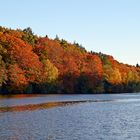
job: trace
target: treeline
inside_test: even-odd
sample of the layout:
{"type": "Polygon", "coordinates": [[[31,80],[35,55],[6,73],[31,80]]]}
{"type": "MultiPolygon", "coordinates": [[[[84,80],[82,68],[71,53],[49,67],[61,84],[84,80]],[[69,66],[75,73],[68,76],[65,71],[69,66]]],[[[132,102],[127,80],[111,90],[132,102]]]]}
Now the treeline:
{"type": "Polygon", "coordinates": [[[0,93],[3,94],[12,93],[10,94],[19,93],[72,93],[81,94],[90,93],[104,93],[139,92],[140,90],[140,69],[139,65],[135,66],[128,65],[120,63],[111,56],[100,53],[91,52],[87,52],[83,46],[75,42],[73,43],[68,43],[65,39],[60,39],[57,35],[55,39],[51,39],[47,37],[39,37],[32,32],[31,28],[27,28],[23,30],[19,29],[15,30],[0,27],[0,93]]]}

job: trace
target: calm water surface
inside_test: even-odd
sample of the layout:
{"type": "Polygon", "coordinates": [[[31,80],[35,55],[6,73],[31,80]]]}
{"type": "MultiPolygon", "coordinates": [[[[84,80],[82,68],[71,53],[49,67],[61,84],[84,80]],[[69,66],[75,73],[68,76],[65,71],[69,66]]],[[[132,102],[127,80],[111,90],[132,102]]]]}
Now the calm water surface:
{"type": "Polygon", "coordinates": [[[41,95],[25,97],[8,97],[0,98],[0,140],[140,140],[140,94],[118,94],[110,95],[107,94],[103,95],[41,95]]]}

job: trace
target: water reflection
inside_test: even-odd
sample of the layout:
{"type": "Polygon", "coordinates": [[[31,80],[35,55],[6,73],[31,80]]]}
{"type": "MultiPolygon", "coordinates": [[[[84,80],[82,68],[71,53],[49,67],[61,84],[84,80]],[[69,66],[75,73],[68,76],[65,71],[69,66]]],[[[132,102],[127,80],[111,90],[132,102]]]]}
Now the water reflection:
{"type": "Polygon", "coordinates": [[[56,102],[52,102],[37,104],[22,105],[18,106],[20,105],[16,106],[6,106],[0,107],[0,112],[17,112],[29,110],[28,111],[38,110],[36,109],[40,110],[43,109],[47,109],[57,107],[67,106],[79,104],[85,103],[96,102],[109,102],[114,100],[101,100],[103,101],[97,100],[85,100],[83,101],[70,101],[56,102]]]}
{"type": "MultiPolygon", "coordinates": [[[[133,99],[114,99],[100,100],[102,99],[96,100],[82,100],[76,101],[78,100],[74,101],[65,101],[51,102],[36,104],[31,104],[19,105],[21,104],[13,106],[8,103],[9,100],[7,100],[7,105],[9,106],[0,106],[0,113],[3,112],[15,112],[28,111],[39,110],[44,109],[48,109],[56,107],[59,107],[70,106],[78,104],[89,103],[95,103],[99,102],[97,103],[108,102],[124,103],[131,102],[140,102],[140,99],[135,99],[131,98],[133,99]]],[[[16,98],[22,97],[20,98],[24,97],[28,97],[26,96],[19,96],[17,97],[16,98]]]]}
{"type": "Polygon", "coordinates": [[[2,94],[4,95],[0,95],[0,99],[6,99],[4,98],[9,99],[13,98],[16,99],[23,98],[36,97],[44,96],[46,95],[34,94],[10,94],[6,95],[2,94]]]}
{"type": "Polygon", "coordinates": [[[8,106],[19,106],[33,104],[39,104],[51,102],[59,102],[76,101],[85,101],[92,100],[93,102],[96,101],[101,102],[110,100],[116,102],[133,102],[140,101],[140,95],[138,94],[113,94],[115,95],[110,94],[100,95],[102,94],[91,95],[93,94],[87,95],[80,94],[76,95],[60,95],[56,94],[46,95],[33,94],[29,95],[24,95],[20,94],[22,95],[15,95],[1,96],[0,101],[0,105],[1,107],[8,106]]]}

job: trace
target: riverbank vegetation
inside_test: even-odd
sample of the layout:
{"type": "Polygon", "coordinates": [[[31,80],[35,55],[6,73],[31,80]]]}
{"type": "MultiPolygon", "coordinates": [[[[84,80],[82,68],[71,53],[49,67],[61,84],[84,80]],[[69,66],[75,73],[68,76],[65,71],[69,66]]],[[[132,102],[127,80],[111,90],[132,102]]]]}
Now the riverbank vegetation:
{"type": "Polygon", "coordinates": [[[70,93],[80,93],[84,94],[89,93],[110,93],[133,92],[140,92],[140,69],[139,65],[133,66],[126,64],[121,63],[114,59],[112,56],[101,53],[91,52],[87,52],[85,48],[77,43],[70,43],[63,39],[59,39],[57,35],[55,39],[50,39],[47,35],[44,37],[35,36],[30,27],[23,30],[20,29],[14,30],[2,27],[0,27],[0,93],[6,94],[9,93],[70,93]]]}

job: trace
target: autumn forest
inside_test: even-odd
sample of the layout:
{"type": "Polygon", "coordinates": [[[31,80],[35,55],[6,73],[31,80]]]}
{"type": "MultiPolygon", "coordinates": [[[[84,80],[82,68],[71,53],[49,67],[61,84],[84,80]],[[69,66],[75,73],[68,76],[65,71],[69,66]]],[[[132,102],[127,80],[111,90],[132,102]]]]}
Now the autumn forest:
{"type": "Polygon", "coordinates": [[[0,26],[0,94],[29,93],[60,93],[75,94],[110,93],[115,93],[140,92],[140,69],[139,65],[133,66],[121,63],[114,59],[112,56],[101,53],[91,52],[87,52],[85,48],[81,45],[76,42],[70,43],[63,39],[59,39],[57,35],[55,39],[50,39],[47,35],[44,37],[40,37],[34,34],[31,28],[27,28],[23,30],[19,29],[15,30],[6,28],[0,26]]]}

